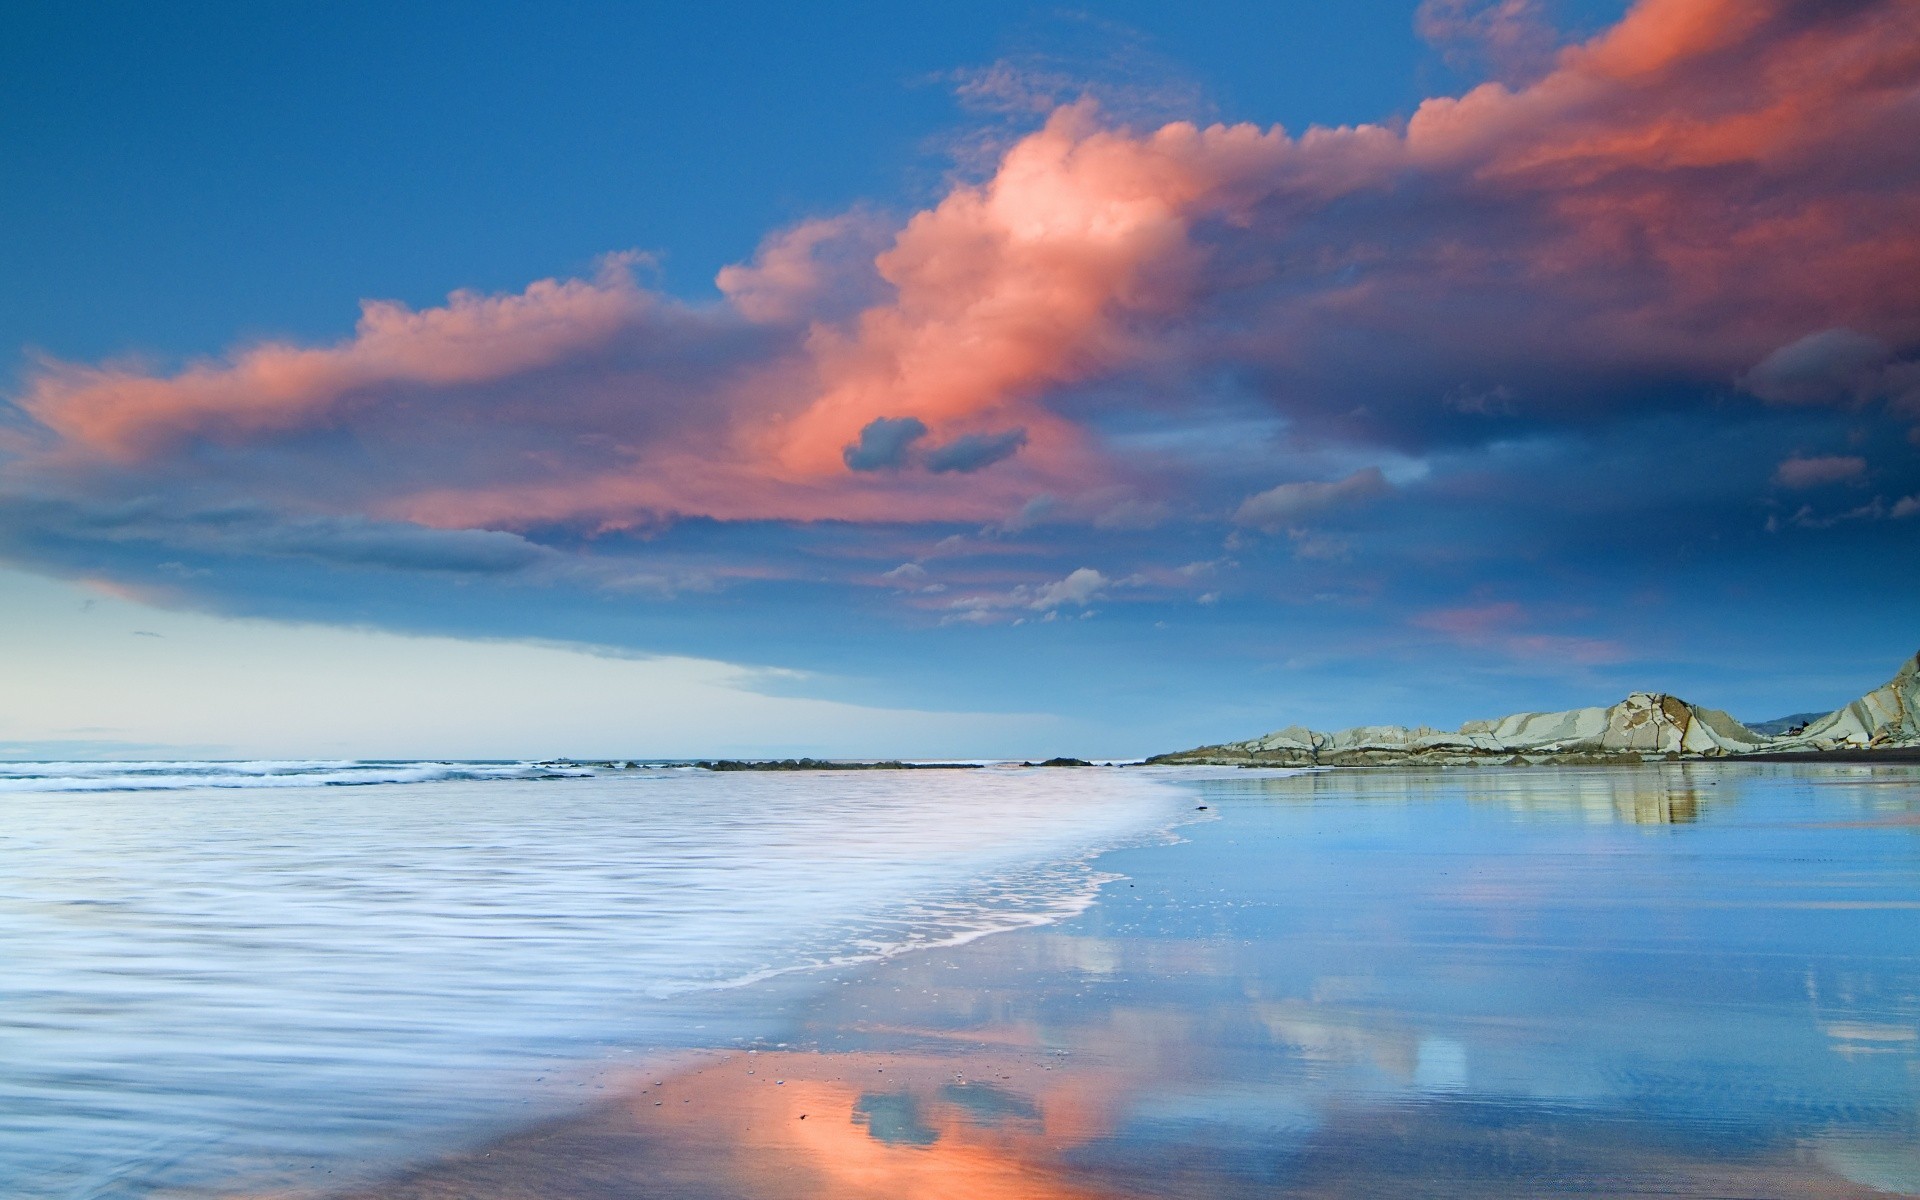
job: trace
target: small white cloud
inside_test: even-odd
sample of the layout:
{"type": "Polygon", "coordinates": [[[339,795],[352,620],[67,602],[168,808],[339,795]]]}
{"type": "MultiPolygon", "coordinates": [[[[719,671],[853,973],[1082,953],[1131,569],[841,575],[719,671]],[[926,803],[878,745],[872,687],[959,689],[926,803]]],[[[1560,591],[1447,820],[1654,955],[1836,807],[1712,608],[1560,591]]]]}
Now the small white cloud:
{"type": "Polygon", "coordinates": [[[1056,581],[1038,585],[1022,584],[1001,592],[980,593],[951,600],[942,623],[964,622],[985,623],[1010,620],[1016,625],[1025,620],[1019,613],[1030,612],[1045,614],[1039,619],[1052,620],[1059,609],[1075,606],[1085,609],[1117,582],[1097,570],[1083,567],[1056,581]]]}
{"type": "Polygon", "coordinates": [[[1240,505],[1233,518],[1236,524],[1276,533],[1305,519],[1333,509],[1357,505],[1390,493],[1392,488],[1378,467],[1367,467],[1337,481],[1306,481],[1285,483],[1249,497],[1240,505]]]}
{"type": "Polygon", "coordinates": [[[1099,596],[1111,581],[1098,570],[1083,567],[1075,570],[1063,579],[1039,588],[1027,606],[1041,612],[1070,604],[1084,606],[1099,596]]]}

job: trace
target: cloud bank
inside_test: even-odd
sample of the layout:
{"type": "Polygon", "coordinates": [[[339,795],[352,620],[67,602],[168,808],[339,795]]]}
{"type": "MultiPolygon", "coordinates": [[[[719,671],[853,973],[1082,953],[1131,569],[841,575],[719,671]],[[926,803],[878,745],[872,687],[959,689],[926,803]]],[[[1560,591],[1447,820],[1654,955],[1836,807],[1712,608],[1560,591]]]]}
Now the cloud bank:
{"type": "MultiPolygon", "coordinates": [[[[983,559],[956,587],[973,613],[1060,612],[1141,577],[1126,597],[1234,592],[1176,576],[1193,539],[1345,521],[1341,538],[1299,536],[1291,562],[1317,564],[1319,594],[1374,594],[1390,586],[1370,555],[1459,562],[1524,543],[1535,557],[1578,553],[1593,507],[1626,495],[1648,512],[1683,502],[1758,531],[1770,491],[1886,480],[1885,513],[1909,502],[1917,443],[1884,436],[1920,425],[1920,8],[1905,0],[1641,0],[1611,30],[1562,46],[1524,2],[1478,7],[1428,0],[1422,27],[1477,54],[1495,78],[1379,124],[1307,129],[1178,120],[1135,128],[1086,99],[1057,104],[988,166],[899,221],[862,209],[775,231],[698,303],[647,288],[620,254],[587,278],[541,280],[514,294],[455,293],[434,308],[368,300],[351,333],[326,346],[267,339],[187,364],[34,362],[0,446],[0,493],[22,523],[10,541],[15,560],[113,564],[126,545],[264,555],[470,574],[527,574],[693,529],[711,536],[707,578],[779,578],[891,589],[871,560],[983,559]],[[1632,431],[1658,428],[1669,441],[1727,442],[1716,472],[1673,470],[1632,431]]],[[[1798,528],[1841,516],[1808,509],[1798,528]]]]}

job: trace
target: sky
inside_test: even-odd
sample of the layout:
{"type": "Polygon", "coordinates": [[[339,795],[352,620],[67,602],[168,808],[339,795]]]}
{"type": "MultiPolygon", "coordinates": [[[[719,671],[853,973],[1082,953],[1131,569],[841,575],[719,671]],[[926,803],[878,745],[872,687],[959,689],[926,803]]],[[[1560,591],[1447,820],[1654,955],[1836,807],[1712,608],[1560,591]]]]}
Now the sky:
{"type": "Polygon", "coordinates": [[[1833,707],[1882,682],[1920,643],[1920,16],[1911,0],[1371,0],[1335,6],[975,3],[946,5],[242,4],[13,4],[0,51],[0,655],[0,755],[1140,755],[1302,724],[1432,723],[1613,701],[1631,689],[1666,690],[1752,720],[1833,707]]]}

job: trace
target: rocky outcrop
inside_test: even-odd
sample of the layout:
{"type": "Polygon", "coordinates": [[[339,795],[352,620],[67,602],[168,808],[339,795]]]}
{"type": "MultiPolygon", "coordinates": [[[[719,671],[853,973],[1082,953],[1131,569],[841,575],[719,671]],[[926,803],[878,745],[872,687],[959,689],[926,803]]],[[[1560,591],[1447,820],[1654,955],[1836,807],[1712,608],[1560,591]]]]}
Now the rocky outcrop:
{"type": "Polygon", "coordinates": [[[1724,712],[1694,705],[1667,694],[1636,692],[1615,705],[1545,713],[1520,713],[1492,720],[1468,722],[1455,732],[1424,727],[1362,726],[1328,734],[1294,725],[1259,738],[1157,756],[1148,762],[1296,766],[1498,763],[1603,763],[1785,752],[1920,746],[1920,655],[1916,655],[1888,685],[1785,736],[1770,736],[1747,727],[1724,712]]]}
{"type": "Polygon", "coordinates": [[[1824,751],[1843,749],[1870,749],[1920,746],[1920,654],[1915,654],[1888,683],[1853,702],[1770,744],[1770,749],[1824,751]]]}

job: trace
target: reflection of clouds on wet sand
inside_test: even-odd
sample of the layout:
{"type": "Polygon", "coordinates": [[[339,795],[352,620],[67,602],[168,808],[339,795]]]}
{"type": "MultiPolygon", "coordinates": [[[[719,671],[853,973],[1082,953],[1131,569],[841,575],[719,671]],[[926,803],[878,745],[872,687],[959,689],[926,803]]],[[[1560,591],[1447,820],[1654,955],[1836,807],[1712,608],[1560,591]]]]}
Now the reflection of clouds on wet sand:
{"type": "Polygon", "coordinates": [[[728,1055],[576,1121],[497,1142],[359,1195],[387,1200],[604,1200],[640,1196],[670,1200],[763,1197],[773,1200],[1093,1200],[1097,1197],[1300,1197],[1614,1195],[1801,1197],[1860,1200],[1911,1178],[1912,1150],[1887,1139],[1827,1139],[1805,1154],[1793,1147],[1693,1154],[1623,1113],[1595,1122],[1563,1108],[1520,1101],[1468,1101],[1447,1095],[1400,1106],[1315,1108],[1284,1086],[1149,1078],[1104,1059],[952,1047],[940,1052],[728,1055]]]}

